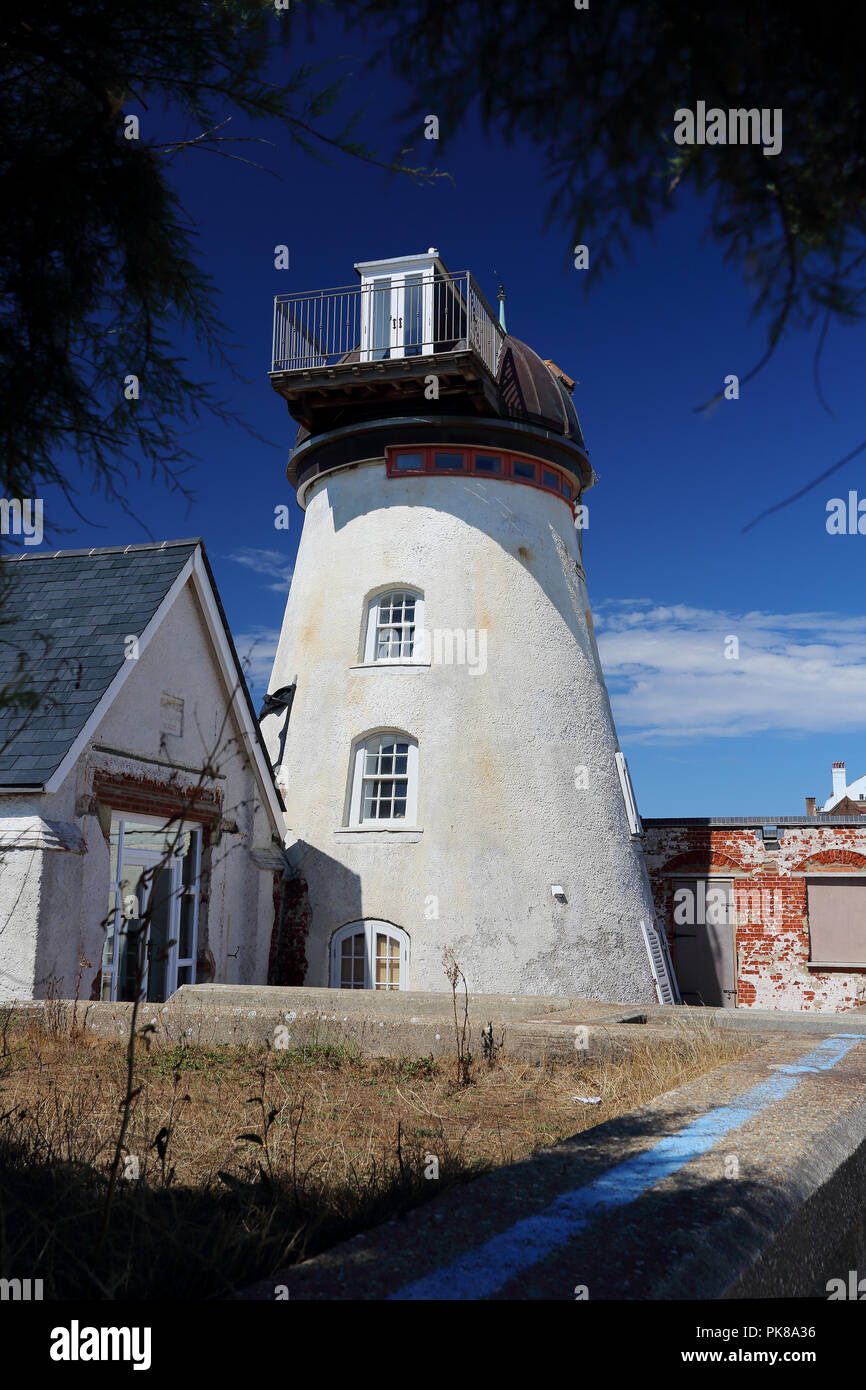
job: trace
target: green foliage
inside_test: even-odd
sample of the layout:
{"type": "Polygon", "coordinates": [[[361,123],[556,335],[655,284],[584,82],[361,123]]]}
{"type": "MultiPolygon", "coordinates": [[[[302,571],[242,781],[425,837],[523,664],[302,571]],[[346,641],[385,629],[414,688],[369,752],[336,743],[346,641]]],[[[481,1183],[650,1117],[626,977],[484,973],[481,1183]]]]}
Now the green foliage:
{"type": "Polygon", "coordinates": [[[635,229],[653,229],[688,184],[708,197],[707,228],[754,290],[754,310],[768,325],[768,357],[787,325],[809,326],[816,319],[851,322],[864,314],[864,211],[866,207],[866,91],[862,71],[862,22],[856,13],[833,4],[798,8],[772,0],[757,7],[742,0],[713,5],[703,0],[622,0],[578,10],[570,1],[464,0],[458,15],[438,0],[337,0],[336,7],[350,21],[383,34],[377,60],[426,77],[402,115],[412,129],[429,110],[439,115],[442,149],[457,137],[477,103],[484,128],[506,141],[526,137],[542,151],[553,187],[547,217],[567,224],[574,242],[592,244],[593,280],[628,249],[635,229]],[[694,107],[699,99],[710,107],[783,109],[783,151],[769,158],[755,145],[677,146],[673,141],[674,111],[694,107]]]}
{"type": "Polygon", "coordinates": [[[278,87],[266,78],[268,60],[296,29],[270,0],[158,0],[125,6],[99,0],[11,0],[0,16],[0,496],[34,496],[40,481],[70,489],[69,468],[58,457],[64,449],[77,455],[85,474],[125,509],[128,470],[145,471],[183,493],[190,452],[182,440],[202,412],[228,423],[238,419],[212,386],[191,374],[177,344],[183,340],[205,351],[212,367],[229,368],[227,330],[215,312],[215,286],[196,264],[194,234],[170,176],[172,160],[193,150],[240,160],[227,124],[233,115],[280,122],[290,141],[313,155],[328,147],[376,161],[353,135],[354,117],[340,130],[319,130],[314,123],[332,114],[341,86],[307,65],[280,75],[278,87]],[[159,144],[148,132],[149,112],[163,110],[178,119],[179,139],[159,144]],[[129,373],[140,378],[140,398],[126,399],[123,386],[129,373]],[[126,114],[141,118],[140,139],[125,138],[126,114]]]}

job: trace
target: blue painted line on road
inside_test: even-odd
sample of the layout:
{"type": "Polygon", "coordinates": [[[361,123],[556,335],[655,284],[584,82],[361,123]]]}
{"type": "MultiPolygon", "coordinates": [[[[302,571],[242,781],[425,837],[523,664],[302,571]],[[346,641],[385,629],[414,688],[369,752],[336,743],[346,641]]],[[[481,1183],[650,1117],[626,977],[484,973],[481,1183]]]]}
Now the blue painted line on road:
{"type": "Polygon", "coordinates": [[[828,1071],[858,1043],[866,1039],[866,1034],[833,1035],[795,1062],[778,1067],[774,1076],[744,1092],[729,1104],[709,1111],[677,1133],[663,1138],[650,1149],[620,1163],[589,1184],[569,1190],[536,1215],[523,1220],[449,1264],[405,1286],[389,1296],[392,1301],[423,1300],[478,1300],[492,1295],[504,1285],[569,1242],[575,1235],[587,1228],[601,1211],[623,1207],[715,1145],[719,1140],[789,1094],[797,1085],[800,1076],[828,1071]]]}

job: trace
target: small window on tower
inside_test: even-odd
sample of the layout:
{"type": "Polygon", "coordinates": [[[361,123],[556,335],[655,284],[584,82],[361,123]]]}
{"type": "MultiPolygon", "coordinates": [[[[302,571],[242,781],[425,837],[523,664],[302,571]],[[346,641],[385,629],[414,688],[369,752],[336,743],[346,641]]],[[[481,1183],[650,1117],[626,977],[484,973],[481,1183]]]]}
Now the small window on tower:
{"type": "Polygon", "coordinates": [[[391,826],[402,828],[415,826],[417,801],[418,745],[407,735],[396,732],[386,732],[374,735],[356,744],[353,753],[348,824],[355,827],[384,828],[391,826]]]}
{"type": "Polygon", "coordinates": [[[573,500],[574,493],[572,485],[563,479],[563,496],[569,501],[573,500]]]}
{"type": "Polygon", "coordinates": [[[420,636],[423,626],[423,594],[412,589],[383,592],[369,601],[364,660],[369,663],[410,662],[422,659],[420,636]]]}
{"type": "Polygon", "coordinates": [[[455,471],[462,472],[464,468],[464,458],[462,453],[456,452],[437,452],[434,453],[434,469],[438,471],[455,471]]]}
{"type": "Polygon", "coordinates": [[[536,481],[536,468],[534,464],[524,460],[514,459],[512,465],[512,473],[514,477],[521,479],[532,481],[536,481]]]}
{"type": "Polygon", "coordinates": [[[559,474],[552,469],[542,468],[542,485],[547,488],[559,492],[559,474]]]}
{"type": "Polygon", "coordinates": [[[474,462],[474,470],[479,473],[496,474],[502,474],[502,461],[500,456],[484,455],[476,454],[474,462]]]}

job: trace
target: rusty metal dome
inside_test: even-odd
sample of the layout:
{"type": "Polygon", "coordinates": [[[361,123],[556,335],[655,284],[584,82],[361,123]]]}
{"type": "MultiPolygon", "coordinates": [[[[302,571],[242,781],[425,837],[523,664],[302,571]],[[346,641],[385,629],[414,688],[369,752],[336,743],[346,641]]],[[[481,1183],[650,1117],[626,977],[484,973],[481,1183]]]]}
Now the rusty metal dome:
{"type": "MultiPolygon", "coordinates": [[[[497,383],[499,388],[499,417],[542,426],[585,449],[580,423],[570,392],[574,384],[555,364],[546,362],[529,346],[512,335],[505,335],[499,363],[497,383]]],[[[299,425],[294,444],[295,450],[311,439],[311,431],[304,425],[299,425]]],[[[357,360],[359,354],[357,349],[344,360],[357,360]]]]}

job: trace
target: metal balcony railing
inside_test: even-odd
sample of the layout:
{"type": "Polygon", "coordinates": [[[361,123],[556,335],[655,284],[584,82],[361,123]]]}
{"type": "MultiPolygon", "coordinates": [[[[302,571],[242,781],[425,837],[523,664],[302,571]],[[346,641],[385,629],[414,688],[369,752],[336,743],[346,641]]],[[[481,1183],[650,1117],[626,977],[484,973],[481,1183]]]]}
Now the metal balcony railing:
{"type": "Polygon", "coordinates": [[[361,363],[445,354],[463,350],[473,350],[495,380],[505,333],[469,271],[453,275],[407,275],[339,289],[277,296],[274,303],[272,373],[285,373],[345,363],[361,363]]]}

